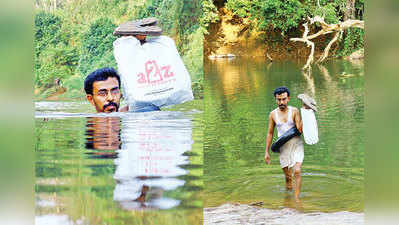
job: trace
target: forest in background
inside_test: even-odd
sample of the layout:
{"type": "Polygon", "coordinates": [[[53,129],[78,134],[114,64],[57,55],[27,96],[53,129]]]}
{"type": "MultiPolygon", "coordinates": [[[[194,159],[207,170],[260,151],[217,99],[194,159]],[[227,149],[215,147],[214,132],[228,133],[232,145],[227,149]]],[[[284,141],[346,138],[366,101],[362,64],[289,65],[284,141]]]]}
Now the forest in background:
{"type": "Polygon", "coordinates": [[[84,79],[91,71],[103,67],[116,67],[116,62],[113,56],[113,41],[117,38],[112,34],[115,28],[126,21],[148,17],[156,17],[159,21],[159,26],[163,28],[164,34],[173,38],[187,68],[191,76],[195,98],[202,98],[203,66],[203,35],[209,22],[204,16],[201,9],[203,1],[199,0],[182,0],[178,1],[170,0],[137,0],[133,1],[127,0],[35,0],[35,32],[34,37],[35,45],[34,77],[35,93],[36,99],[52,98],[56,99],[65,98],[78,98],[84,96],[83,85],[84,79]]]}
{"type": "MultiPolygon", "coordinates": [[[[240,55],[259,56],[269,54],[274,58],[278,58],[282,59],[307,57],[309,53],[309,48],[303,43],[293,43],[289,38],[302,37],[304,30],[303,24],[308,22],[308,17],[311,18],[318,16],[323,17],[326,23],[330,24],[334,24],[351,19],[364,20],[364,0],[214,0],[212,6],[208,7],[216,13],[218,22],[212,23],[209,28],[209,34],[205,36],[205,41],[204,51],[205,56],[216,54],[234,53],[240,55]]],[[[347,56],[359,49],[364,48],[364,30],[359,28],[350,28],[343,33],[339,40],[333,47],[333,56],[347,56]]],[[[333,33],[316,38],[316,52],[320,53],[326,46],[333,37],[333,33]]],[[[311,35],[320,29],[320,24],[314,24],[309,27],[311,35]]]]}
{"type": "MultiPolygon", "coordinates": [[[[101,67],[117,67],[114,59],[112,43],[117,38],[111,34],[117,26],[127,21],[151,16],[159,19],[159,25],[164,29],[164,34],[173,38],[192,79],[194,94],[197,99],[203,97],[203,57],[216,52],[225,46],[242,49],[241,51],[254,56],[263,55],[268,51],[273,58],[307,57],[309,50],[304,43],[294,43],[288,40],[294,37],[301,37],[303,32],[303,25],[309,17],[322,16],[327,23],[335,23],[349,19],[364,20],[364,0],[202,0],[82,0],[35,0],[35,40],[34,82],[36,99],[42,99],[57,96],[53,99],[83,97],[84,93],[82,88],[84,79],[91,71],[101,67]],[[228,20],[225,24],[232,25],[223,29],[238,28],[239,30],[233,34],[239,38],[229,40],[225,33],[221,32],[222,20],[228,20]],[[248,48],[249,39],[254,41],[253,49],[248,48]],[[239,41],[246,42],[247,46],[241,47],[239,41]]],[[[364,47],[364,29],[351,28],[346,30],[340,39],[332,48],[332,56],[346,56],[364,47]]],[[[331,34],[316,39],[316,54],[321,52],[332,38],[331,34]]],[[[315,24],[310,27],[311,31],[316,31],[319,25],[315,24]]],[[[223,51],[228,51],[232,48],[227,48],[223,51]]]]}

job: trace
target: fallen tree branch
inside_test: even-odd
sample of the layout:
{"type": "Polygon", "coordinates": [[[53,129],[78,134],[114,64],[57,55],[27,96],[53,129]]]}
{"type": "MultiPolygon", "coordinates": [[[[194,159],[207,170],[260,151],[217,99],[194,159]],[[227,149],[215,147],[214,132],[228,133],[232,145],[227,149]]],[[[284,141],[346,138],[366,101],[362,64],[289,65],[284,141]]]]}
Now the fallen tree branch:
{"type": "Polygon", "coordinates": [[[309,30],[308,23],[304,23],[303,25],[305,29],[302,38],[290,38],[290,41],[294,42],[298,41],[306,43],[308,47],[311,47],[311,51],[308,57],[308,60],[302,70],[309,69],[314,60],[314,50],[315,44],[311,40],[320,36],[325,35],[331,33],[335,33],[333,38],[326,47],[323,54],[317,62],[322,62],[328,57],[329,51],[331,47],[338,39],[342,34],[344,30],[353,27],[364,29],[364,21],[358,20],[352,20],[350,19],[343,22],[339,22],[338,24],[328,24],[324,21],[324,17],[316,16],[312,18],[308,18],[310,24],[318,23],[321,25],[322,29],[316,33],[308,36],[309,30]]]}
{"type": "Polygon", "coordinates": [[[308,58],[307,62],[303,68],[305,70],[306,68],[310,68],[310,64],[313,62],[314,58],[313,59],[314,51],[314,46],[315,46],[313,42],[308,39],[307,35],[309,31],[307,23],[303,24],[303,25],[305,29],[304,33],[302,38],[292,38],[289,40],[296,42],[296,41],[300,41],[306,43],[309,48],[310,45],[311,49],[311,52],[308,58]]]}
{"type": "Polygon", "coordinates": [[[337,41],[339,36],[341,35],[343,31],[339,31],[341,32],[336,32],[333,38],[329,43],[324,50],[324,53],[323,54],[318,61],[319,62],[320,62],[324,61],[327,57],[330,49],[333,43],[337,41]]]}

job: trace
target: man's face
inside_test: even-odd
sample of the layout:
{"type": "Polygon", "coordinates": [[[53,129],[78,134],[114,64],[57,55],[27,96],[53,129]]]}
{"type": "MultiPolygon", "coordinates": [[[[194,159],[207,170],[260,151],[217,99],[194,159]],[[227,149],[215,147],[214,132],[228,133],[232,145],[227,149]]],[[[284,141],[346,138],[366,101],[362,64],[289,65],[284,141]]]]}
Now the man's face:
{"type": "Polygon", "coordinates": [[[117,112],[119,108],[121,95],[117,78],[113,77],[109,77],[106,81],[97,81],[93,83],[93,94],[88,94],[87,97],[88,101],[94,106],[96,107],[97,112],[104,112],[108,113],[113,112],[117,112]]]}
{"type": "Polygon", "coordinates": [[[287,92],[285,92],[281,94],[278,94],[275,96],[276,102],[280,110],[285,110],[287,108],[289,100],[289,97],[287,92]]]}

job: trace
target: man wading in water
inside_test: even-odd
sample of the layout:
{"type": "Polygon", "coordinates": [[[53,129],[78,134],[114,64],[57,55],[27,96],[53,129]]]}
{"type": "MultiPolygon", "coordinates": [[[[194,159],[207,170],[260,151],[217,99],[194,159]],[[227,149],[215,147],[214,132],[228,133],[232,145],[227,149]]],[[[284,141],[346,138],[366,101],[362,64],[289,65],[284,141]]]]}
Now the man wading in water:
{"type": "MultiPolygon", "coordinates": [[[[266,140],[265,159],[266,164],[270,164],[270,158],[269,149],[272,143],[275,125],[277,127],[278,135],[279,137],[295,125],[301,134],[302,132],[302,123],[299,111],[297,108],[288,105],[290,98],[290,93],[287,87],[280,87],[275,89],[274,96],[278,107],[269,114],[268,131],[266,140]]],[[[295,136],[283,145],[280,149],[280,163],[286,178],[286,190],[292,190],[292,167],[294,171],[295,182],[295,197],[296,201],[299,201],[299,197],[301,186],[301,167],[304,156],[304,146],[300,136],[295,136]]]]}

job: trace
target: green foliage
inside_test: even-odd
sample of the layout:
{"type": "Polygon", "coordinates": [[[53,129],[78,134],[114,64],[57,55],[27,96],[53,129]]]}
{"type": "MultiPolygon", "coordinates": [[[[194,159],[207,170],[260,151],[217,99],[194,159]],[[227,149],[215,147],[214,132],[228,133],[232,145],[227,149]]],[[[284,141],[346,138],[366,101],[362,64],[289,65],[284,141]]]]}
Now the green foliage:
{"type": "Polygon", "coordinates": [[[135,14],[135,17],[138,19],[148,17],[156,17],[160,14],[158,10],[156,9],[160,8],[160,6],[162,2],[162,0],[148,0],[150,1],[146,1],[142,6],[138,8],[135,14]]]}
{"type": "Polygon", "coordinates": [[[300,21],[304,18],[306,11],[304,5],[298,0],[289,0],[285,1],[277,0],[264,0],[266,1],[256,0],[253,1],[249,0],[227,0],[226,7],[238,16],[241,17],[248,17],[256,21],[255,28],[262,30],[266,30],[270,28],[281,30],[283,33],[290,29],[298,27],[300,21]]]}
{"type": "Polygon", "coordinates": [[[137,12],[135,14],[135,19],[139,19],[147,17],[155,17],[159,19],[159,23],[163,30],[166,34],[171,35],[176,34],[176,27],[178,18],[178,14],[180,6],[180,1],[166,0],[147,0],[143,6],[138,8],[137,12]]]}
{"type": "Polygon", "coordinates": [[[35,33],[36,51],[36,55],[40,54],[40,51],[47,47],[49,45],[55,45],[60,42],[60,31],[62,24],[62,23],[61,19],[57,16],[53,14],[44,12],[45,11],[40,11],[39,13],[35,15],[35,33]]]}
{"type": "Polygon", "coordinates": [[[192,86],[193,94],[195,99],[203,99],[204,97],[204,84],[203,86],[204,81],[203,78],[198,79],[200,80],[196,80],[192,82],[192,86]]]}
{"type": "Polygon", "coordinates": [[[63,86],[69,90],[66,94],[65,98],[66,97],[69,97],[74,98],[82,96],[83,92],[83,88],[84,78],[79,75],[75,75],[70,77],[63,83],[63,86]]]}
{"type": "MultiPolygon", "coordinates": [[[[344,15],[347,13],[348,7],[347,8],[348,0],[261,0],[227,0],[225,5],[227,9],[234,13],[238,17],[251,19],[251,28],[264,31],[276,30],[281,32],[282,36],[288,33],[290,37],[298,35],[298,30],[302,29],[301,24],[305,22],[308,17],[320,16],[324,18],[327,23],[332,24],[337,23],[344,20],[344,15]]],[[[344,44],[341,46],[339,55],[347,55],[364,46],[364,31],[357,29],[351,29],[345,33],[344,44]]],[[[363,19],[364,5],[364,0],[355,1],[355,7],[351,16],[353,19],[363,19]]]]}
{"type": "Polygon", "coordinates": [[[203,29],[203,33],[205,34],[209,33],[207,31],[207,29],[210,23],[214,23],[218,21],[219,19],[217,9],[216,7],[211,0],[202,0],[202,12],[201,16],[199,20],[201,28],[203,29]]]}
{"type": "Polygon", "coordinates": [[[39,60],[37,64],[36,75],[36,82],[39,87],[44,86],[48,87],[53,86],[56,79],[62,80],[71,74],[76,66],[78,62],[78,54],[76,49],[66,47],[62,45],[59,45],[54,47],[48,48],[40,54],[39,60]]]}
{"type": "Polygon", "coordinates": [[[228,0],[226,4],[226,8],[230,10],[234,13],[240,17],[248,17],[252,14],[250,14],[251,10],[254,6],[254,4],[250,2],[253,2],[249,0],[228,0]]]}
{"type": "Polygon", "coordinates": [[[77,50],[68,46],[67,36],[62,33],[63,22],[60,17],[54,14],[42,11],[38,12],[35,16],[35,83],[37,87],[44,87],[48,88],[53,86],[56,79],[62,79],[69,75],[74,69],[77,66],[79,58],[77,50]]]}
{"type": "Polygon", "coordinates": [[[340,18],[340,13],[337,13],[337,9],[340,7],[341,3],[338,1],[333,2],[325,1],[320,1],[320,8],[315,2],[311,1],[310,0],[306,7],[307,13],[307,15],[312,16],[320,16],[324,18],[326,23],[338,23],[340,18]]]}
{"type": "MultiPolygon", "coordinates": [[[[307,0],[303,1],[297,0],[253,0],[255,1],[247,0],[227,0],[226,7],[239,17],[244,18],[250,18],[254,20],[253,27],[262,30],[276,29],[285,33],[291,29],[298,28],[299,25],[309,17],[312,17],[317,15],[324,17],[327,23],[337,23],[343,15],[345,8],[346,1],[340,0],[307,0]]],[[[357,3],[355,7],[363,7],[364,3],[357,3]]]]}
{"type": "Polygon", "coordinates": [[[52,84],[54,76],[54,71],[49,71],[50,63],[55,65],[56,63],[52,61],[52,56],[57,55],[53,48],[59,43],[60,35],[60,31],[62,24],[62,22],[60,18],[53,14],[41,11],[35,15],[35,70],[35,82],[38,86],[42,86],[44,84],[52,84]],[[45,51],[44,50],[49,47],[54,47],[45,51]],[[43,55],[40,57],[41,53],[43,55]],[[52,62],[47,62],[50,60],[52,62]]]}
{"type": "Polygon", "coordinates": [[[190,0],[183,0],[180,5],[181,5],[178,21],[180,32],[180,34],[194,33],[199,27],[199,19],[201,15],[201,1],[197,0],[192,1],[190,0]]]}
{"type": "Polygon", "coordinates": [[[92,23],[89,28],[87,32],[83,34],[82,39],[82,51],[81,56],[79,62],[79,73],[87,75],[91,71],[106,66],[111,67],[115,67],[116,63],[113,57],[113,43],[117,38],[112,34],[114,30],[117,26],[113,24],[111,20],[107,18],[100,18],[92,23]]]}
{"type": "Polygon", "coordinates": [[[359,28],[351,28],[349,29],[348,29],[345,35],[342,46],[339,52],[338,53],[339,56],[344,56],[349,55],[355,51],[364,48],[364,30],[359,28]]]}
{"type": "Polygon", "coordinates": [[[203,44],[202,46],[203,39],[203,35],[201,29],[198,28],[195,32],[187,36],[187,39],[191,40],[188,44],[184,46],[183,50],[184,54],[182,57],[183,60],[185,65],[188,69],[190,73],[193,80],[198,80],[202,77],[203,71],[203,44]]]}
{"type": "Polygon", "coordinates": [[[182,56],[184,63],[191,76],[192,82],[192,88],[196,99],[203,98],[203,36],[202,29],[198,28],[195,32],[187,36],[187,39],[191,41],[184,45],[182,52],[185,52],[182,56]]]}
{"type": "MultiPolygon", "coordinates": [[[[202,49],[203,29],[199,23],[200,18],[206,18],[202,12],[203,0],[192,1],[188,0],[138,0],[134,1],[118,0],[77,0],[60,2],[55,10],[51,2],[43,0],[37,0],[39,8],[35,15],[35,87],[41,90],[40,97],[53,92],[55,81],[60,80],[63,87],[67,89],[66,97],[83,95],[82,88],[84,77],[90,72],[101,67],[117,67],[113,55],[113,42],[116,38],[112,34],[117,25],[130,20],[147,17],[155,17],[159,19],[159,24],[163,29],[165,34],[175,39],[179,51],[192,77],[193,85],[201,81],[202,73],[202,49]]],[[[204,0],[210,4],[210,0],[204,0]]],[[[208,4],[208,8],[212,6],[208,4]]]]}

